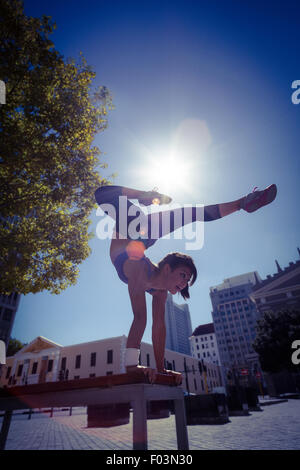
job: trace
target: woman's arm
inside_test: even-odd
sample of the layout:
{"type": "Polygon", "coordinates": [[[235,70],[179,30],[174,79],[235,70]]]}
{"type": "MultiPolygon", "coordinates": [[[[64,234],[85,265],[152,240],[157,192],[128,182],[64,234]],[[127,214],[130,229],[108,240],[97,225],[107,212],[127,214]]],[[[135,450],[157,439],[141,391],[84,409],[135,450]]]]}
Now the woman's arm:
{"type": "Polygon", "coordinates": [[[164,367],[164,363],[165,343],[166,337],[165,314],[165,306],[167,298],[167,291],[158,291],[153,294],[152,305],[153,324],[152,327],[152,340],[157,370],[160,373],[166,373],[175,377],[176,382],[178,385],[182,383],[182,375],[178,372],[166,370],[164,367]]]}
{"type": "MultiPolygon", "coordinates": [[[[128,277],[128,289],[134,318],[128,335],[127,344],[127,348],[141,349],[140,348],[141,341],[145,330],[147,318],[147,313],[145,293],[146,283],[147,277],[145,271],[145,263],[142,264],[137,261],[132,261],[127,263],[125,275],[128,277]]],[[[150,383],[154,383],[156,374],[155,370],[148,367],[139,366],[138,364],[125,366],[127,373],[143,372],[147,376],[150,383]]]]}
{"type": "Polygon", "coordinates": [[[147,318],[147,314],[145,292],[143,285],[139,281],[139,279],[133,277],[128,280],[128,289],[134,318],[128,335],[127,344],[127,348],[134,348],[139,349],[140,345],[146,326],[147,318]]]}
{"type": "Polygon", "coordinates": [[[153,347],[157,370],[159,372],[163,372],[164,368],[164,363],[165,343],[166,337],[165,314],[165,305],[167,297],[167,291],[158,291],[153,295],[152,304],[152,315],[153,319],[152,330],[152,339],[153,347]]]}

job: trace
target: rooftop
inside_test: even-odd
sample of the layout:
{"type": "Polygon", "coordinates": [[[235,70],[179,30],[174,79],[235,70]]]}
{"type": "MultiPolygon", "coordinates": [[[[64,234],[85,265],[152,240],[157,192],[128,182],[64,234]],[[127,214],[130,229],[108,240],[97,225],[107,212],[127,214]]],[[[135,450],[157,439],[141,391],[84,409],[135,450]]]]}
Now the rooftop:
{"type": "Polygon", "coordinates": [[[195,329],[192,335],[193,336],[198,336],[200,335],[213,333],[215,332],[214,328],[214,324],[212,323],[207,323],[209,324],[200,325],[195,329]]]}

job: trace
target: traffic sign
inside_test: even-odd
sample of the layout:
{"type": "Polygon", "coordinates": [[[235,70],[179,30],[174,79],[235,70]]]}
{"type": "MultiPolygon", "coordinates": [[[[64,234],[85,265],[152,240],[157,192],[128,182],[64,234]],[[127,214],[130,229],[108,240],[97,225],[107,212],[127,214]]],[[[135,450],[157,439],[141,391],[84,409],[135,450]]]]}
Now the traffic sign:
{"type": "Polygon", "coordinates": [[[240,374],[243,375],[248,375],[248,369],[241,369],[240,374]]]}

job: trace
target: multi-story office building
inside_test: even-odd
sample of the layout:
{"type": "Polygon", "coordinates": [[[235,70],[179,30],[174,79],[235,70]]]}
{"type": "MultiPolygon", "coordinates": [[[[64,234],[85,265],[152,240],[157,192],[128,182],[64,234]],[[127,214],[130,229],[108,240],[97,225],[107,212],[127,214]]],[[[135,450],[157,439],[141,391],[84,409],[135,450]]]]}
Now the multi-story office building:
{"type": "Polygon", "coordinates": [[[250,373],[260,369],[258,357],[252,347],[256,334],[255,326],[259,315],[256,305],[250,297],[254,285],[261,279],[256,271],[226,279],[222,284],[210,288],[210,295],[213,308],[212,314],[217,340],[221,363],[224,368],[225,375],[230,370],[238,371],[244,368],[250,373]]]}
{"type": "Polygon", "coordinates": [[[218,348],[217,341],[215,333],[214,324],[212,323],[208,323],[197,327],[190,338],[192,356],[198,359],[203,359],[204,361],[213,363],[220,366],[220,361],[218,348]]]}
{"type": "Polygon", "coordinates": [[[173,302],[172,295],[168,294],[165,311],[166,331],[166,348],[170,350],[179,352],[183,354],[191,355],[190,345],[189,338],[192,334],[192,330],[190,314],[188,304],[179,305],[173,302]]]}
{"type": "MultiPolygon", "coordinates": [[[[124,359],[127,337],[123,336],[67,346],[62,346],[43,337],[37,337],[32,342],[25,346],[12,357],[8,357],[4,372],[0,380],[0,387],[4,387],[67,380],[72,380],[124,373],[125,371],[124,359]]],[[[165,368],[182,372],[183,376],[182,388],[192,393],[203,394],[217,387],[221,386],[220,369],[216,364],[201,362],[190,356],[165,349],[165,368]]],[[[152,344],[142,342],[141,346],[140,361],[141,365],[156,368],[152,344]]]]}
{"type": "Polygon", "coordinates": [[[10,338],[17,309],[19,305],[20,299],[20,295],[17,293],[13,293],[9,296],[5,295],[0,295],[0,340],[4,341],[7,347],[10,338]]]}

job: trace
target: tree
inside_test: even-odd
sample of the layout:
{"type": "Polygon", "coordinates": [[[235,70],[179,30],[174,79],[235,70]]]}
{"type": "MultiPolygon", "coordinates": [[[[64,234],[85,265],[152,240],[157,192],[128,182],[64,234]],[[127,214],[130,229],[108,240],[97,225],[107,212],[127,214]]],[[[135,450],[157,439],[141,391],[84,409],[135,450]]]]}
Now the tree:
{"type": "Polygon", "coordinates": [[[278,372],[282,370],[288,370],[295,373],[299,370],[299,366],[293,364],[291,359],[293,352],[292,345],[293,341],[300,339],[300,310],[290,310],[286,309],[278,312],[269,311],[264,313],[257,323],[257,335],[252,348],[258,353],[260,362],[263,370],[267,372],[278,372]]]}
{"type": "Polygon", "coordinates": [[[7,357],[13,356],[21,349],[26,345],[22,343],[18,340],[14,338],[11,338],[9,341],[6,354],[7,357]]]}
{"type": "Polygon", "coordinates": [[[81,53],[78,65],[73,59],[65,60],[48,38],[56,28],[50,17],[44,16],[40,19],[26,16],[23,10],[23,4],[18,0],[0,0],[0,79],[6,83],[6,104],[0,106],[0,292],[6,294],[16,291],[20,293],[39,292],[46,289],[57,294],[71,284],[75,284],[78,273],[78,265],[91,254],[88,242],[92,235],[88,233],[89,215],[95,206],[94,190],[102,184],[108,184],[109,180],[101,177],[99,171],[105,164],[99,162],[100,149],[92,144],[95,135],[107,128],[107,113],[112,106],[110,93],[105,86],[93,87],[94,74],[81,53]]]}

